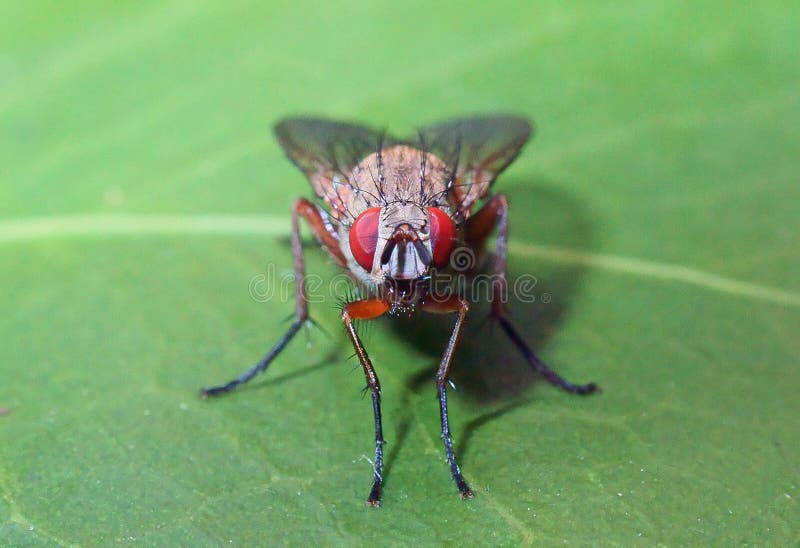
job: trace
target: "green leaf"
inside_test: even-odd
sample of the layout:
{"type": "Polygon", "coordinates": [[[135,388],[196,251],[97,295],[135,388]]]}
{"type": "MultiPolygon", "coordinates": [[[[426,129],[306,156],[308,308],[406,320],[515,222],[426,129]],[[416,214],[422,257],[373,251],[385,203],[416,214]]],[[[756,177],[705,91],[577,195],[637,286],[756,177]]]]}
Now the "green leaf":
{"type": "MultiPolygon", "coordinates": [[[[60,545],[141,542],[158,545],[346,544],[796,544],[799,539],[800,297],[798,151],[800,147],[800,22],[796,2],[686,4],[660,0],[646,3],[522,2],[366,4],[263,2],[17,3],[4,6],[0,26],[0,387],[0,545],[60,545]],[[572,381],[600,383],[602,394],[578,399],[537,381],[497,330],[491,331],[477,309],[455,367],[450,403],[457,454],[477,497],[460,501],[444,460],[432,372],[447,337],[441,325],[393,320],[361,326],[383,388],[387,467],[383,509],[366,509],[373,442],[371,406],[330,296],[311,310],[323,328],[298,336],[265,375],[230,397],[200,401],[197,389],[230,379],[255,362],[286,328],[294,303],[278,293],[264,303],[250,295],[254,282],[291,273],[288,213],[293,199],[311,191],[271,138],[270,125],[285,114],[314,113],[388,126],[398,134],[453,115],[514,111],[536,120],[539,134],[495,187],[511,200],[511,274],[534,274],[536,303],[513,303],[513,318],[544,359],[572,381]]],[[[328,282],[337,274],[329,260],[308,245],[308,268],[328,282]]]]}

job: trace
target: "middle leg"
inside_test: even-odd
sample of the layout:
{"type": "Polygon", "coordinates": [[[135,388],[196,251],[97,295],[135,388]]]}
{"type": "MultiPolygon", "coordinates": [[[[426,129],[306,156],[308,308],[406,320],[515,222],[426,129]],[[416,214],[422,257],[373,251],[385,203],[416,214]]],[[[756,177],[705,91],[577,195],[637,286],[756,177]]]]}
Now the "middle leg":
{"type": "Polygon", "coordinates": [[[549,382],[572,394],[585,395],[596,391],[598,387],[595,383],[582,384],[574,384],[562,377],[540,360],[530,347],[519,334],[508,317],[504,302],[507,296],[506,261],[508,242],[508,204],[505,195],[499,194],[489,199],[481,209],[467,221],[465,239],[475,250],[482,251],[490,234],[496,229],[496,248],[491,300],[492,314],[499,323],[504,332],[517,348],[531,367],[549,382]]]}
{"type": "Polygon", "coordinates": [[[322,211],[316,205],[303,198],[296,200],[292,210],[292,222],[291,243],[293,258],[296,289],[295,298],[295,319],[289,328],[274,346],[258,363],[227,383],[203,389],[200,394],[203,398],[217,396],[227,393],[248,382],[256,376],[266,370],[272,362],[283,350],[299,331],[304,323],[309,320],[308,301],[306,291],[304,258],[300,234],[300,218],[305,219],[319,242],[342,267],[346,264],[346,260],[339,249],[334,235],[328,230],[322,211]]]}

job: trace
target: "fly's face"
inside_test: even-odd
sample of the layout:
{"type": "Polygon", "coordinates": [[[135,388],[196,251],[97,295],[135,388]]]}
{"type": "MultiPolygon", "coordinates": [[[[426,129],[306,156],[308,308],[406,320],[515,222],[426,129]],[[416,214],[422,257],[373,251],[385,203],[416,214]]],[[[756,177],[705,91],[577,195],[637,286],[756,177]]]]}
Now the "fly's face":
{"type": "Polygon", "coordinates": [[[354,218],[351,224],[343,226],[339,241],[347,257],[351,257],[350,269],[361,278],[376,285],[386,282],[416,280],[427,276],[431,267],[444,268],[458,237],[457,225],[451,216],[451,208],[444,198],[447,193],[445,166],[441,160],[430,154],[408,146],[396,146],[367,157],[354,171],[355,190],[349,203],[348,211],[354,218]]]}
{"type": "Polygon", "coordinates": [[[422,277],[426,274],[431,264],[431,243],[427,210],[419,204],[395,202],[381,209],[378,228],[378,248],[382,250],[379,257],[376,252],[376,262],[381,274],[387,278],[401,280],[408,280],[422,277]]]}
{"type": "Polygon", "coordinates": [[[413,280],[426,277],[431,267],[441,268],[447,265],[448,260],[457,239],[456,225],[445,209],[436,207],[425,207],[417,203],[398,202],[382,207],[368,208],[358,216],[350,228],[346,241],[351,255],[359,267],[368,273],[375,283],[390,280],[413,280]]]}

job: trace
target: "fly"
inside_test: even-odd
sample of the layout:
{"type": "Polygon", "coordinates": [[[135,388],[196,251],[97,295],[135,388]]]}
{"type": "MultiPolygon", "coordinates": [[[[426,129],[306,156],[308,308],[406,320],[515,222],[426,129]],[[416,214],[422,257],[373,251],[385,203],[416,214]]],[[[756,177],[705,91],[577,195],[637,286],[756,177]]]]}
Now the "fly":
{"type": "Polygon", "coordinates": [[[445,454],[455,483],[464,500],[474,496],[457,463],[448,419],[447,388],[451,362],[471,303],[461,295],[437,293],[431,275],[448,270],[457,251],[463,248],[480,255],[493,232],[496,238],[490,298],[492,315],[528,363],[549,382],[573,394],[585,395],[596,391],[597,384],[571,384],[542,362],[513,326],[503,306],[507,287],[505,275],[508,237],[508,201],[503,194],[488,195],[496,177],[515,159],[533,131],[527,120],[512,115],[459,119],[423,128],[411,139],[401,140],[362,126],[314,118],[291,118],[276,124],[275,135],[291,161],[306,175],[321,205],[300,197],[293,205],[291,242],[296,286],[295,321],[259,363],[226,384],[204,389],[200,395],[207,397],[227,393],[265,370],[309,319],[299,220],[305,220],[319,243],[361,288],[363,297],[343,304],[341,318],[360,362],[372,397],[375,426],[375,452],[373,482],[366,505],[380,506],[383,458],[380,382],[353,321],[370,319],[386,314],[412,314],[418,311],[437,314],[456,314],[456,322],[435,376],[445,454]]]}

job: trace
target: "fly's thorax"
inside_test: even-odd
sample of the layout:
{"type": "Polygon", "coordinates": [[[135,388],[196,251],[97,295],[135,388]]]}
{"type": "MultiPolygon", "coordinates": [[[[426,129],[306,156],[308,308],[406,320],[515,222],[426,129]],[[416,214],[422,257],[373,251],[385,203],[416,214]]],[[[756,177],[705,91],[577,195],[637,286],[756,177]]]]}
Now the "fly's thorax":
{"type": "Polygon", "coordinates": [[[345,196],[347,209],[350,216],[354,218],[370,207],[382,206],[395,202],[401,202],[434,205],[448,200],[448,187],[452,174],[443,161],[434,155],[406,145],[396,145],[371,154],[365,158],[353,169],[350,184],[352,191],[345,196]]]}

